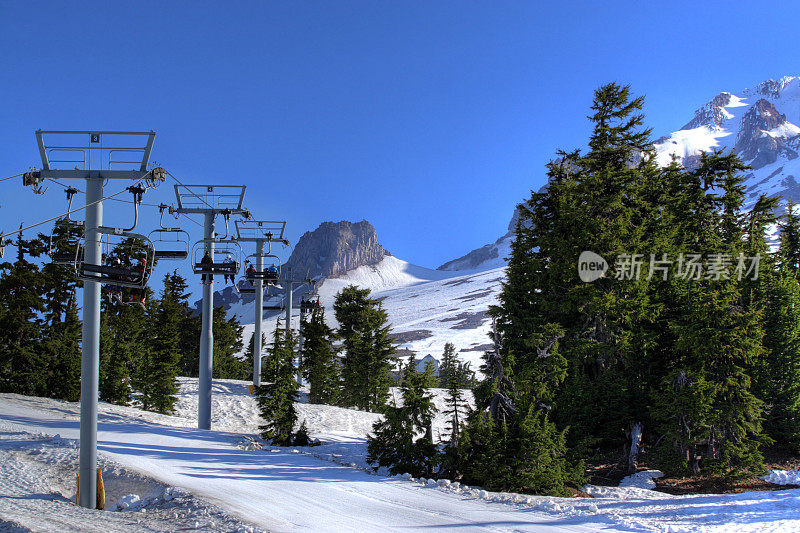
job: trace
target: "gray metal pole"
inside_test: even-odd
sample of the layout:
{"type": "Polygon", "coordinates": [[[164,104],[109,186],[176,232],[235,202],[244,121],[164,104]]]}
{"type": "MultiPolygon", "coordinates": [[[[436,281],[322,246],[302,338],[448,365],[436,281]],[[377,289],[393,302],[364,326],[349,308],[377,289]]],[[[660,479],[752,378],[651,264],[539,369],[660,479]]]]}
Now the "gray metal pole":
{"type": "MultiPolygon", "coordinates": [[[[253,383],[256,388],[261,385],[261,349],[263,306],[263,280],[259,276],[255,281],[255,309],[253,358],[253,383]]],[[[263,259],[264,241],[260,239],[256,241],[256,268],[259,273],[263,273],[264,266],[263,259]]]]}
{"type": "MultiPolygon", "coordinates": [[[[203,284],[202,317],[202,326],[200,344],[199,369],[198,422],[198,429],[211,429],[211,405],[213,358],[213,283],[208,281],[203,284]]],[[[205,251],[209,253],[213,259],[215,246],[213,242],[215,226],[215,213],[206,211],[204,225],[205,251]]]]}
{"type": "Polygon", "coordinates": [[[286,293],[286,299],[285,303],[286,307],[286,328],[287,336],[290,335],[292,330],[291,327],[292,305],[293,305],[292,299],[293,293],[293,284],[291,280],[287,278],[286,285],[287,286],[286,293]]]}
{"type": "MultiPolygon", "coordinates": [[[[83,292],[83,309],[81,375],[80,447],[79,454],[79,506],[96,509],[97,488],[96,467],[98,393],[99,385],[99,348],[101,283],[85,281],[83,292]]],[[[85,251],[84,260],[87,264],[102,265],[101,236],[96,230],[102,223],[103,216],[102,202],[98,202],[103,196],[103,179],[86,179],[86,200],[85,229],[85,251]]]]}

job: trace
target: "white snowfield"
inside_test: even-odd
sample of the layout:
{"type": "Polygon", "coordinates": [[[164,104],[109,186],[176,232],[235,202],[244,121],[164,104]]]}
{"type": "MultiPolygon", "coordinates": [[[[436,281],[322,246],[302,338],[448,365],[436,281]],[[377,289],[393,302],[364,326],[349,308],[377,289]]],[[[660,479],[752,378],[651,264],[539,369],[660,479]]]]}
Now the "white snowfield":
{"type": "Polygon", "coordinates": [[[280,448],[262,445],[253,435],[259,422],[254,419],[255,401],[246,394],[246,382],[221,380],[215,383],[212,424],[216,431],[194,429],[196,379],[181,378],[182,391],[176,416],[165,416],[107,404],[100,405],[99,455],[111,489],[124,485],[132,494],[112,493],[109,502],[118,512],[84,510],[73,505],[78,427],[78,404],[0,393],[0,531],[170,531],[182,529],[251,531],[250,527],[271,531],[570,531],[800,531],[800,489],[724,496],[709,495],[674,497],[643,488],[658,473],[646,472],[625,481],[624,487],[585,487],[596,498],[554,498],[489,492],[455,483],[373,475],[362,470],[365,432],[378,415],[328,406],[297,405],[313,436],[325,441],[322,446],[307,448],[280,448]]]}
{"type": "MultiPolygon", "coordinates": [[[[332,327],[336,326],[332,307],[335,296],[343,288],[351,284],[371,290],[371,296],[380,299],[383,307],[387,312],[393,333],[403,335],[396,344],[399,349],[414,350],[419,360],[429,353],[440,360],[446,342],[453,343],[460,359],[471,364],[472,370],[478,370],[482,362],[481,358],[489,343],[490,319],[486,314],[490,305],[496,304],[505,274],[505,266],[477,271],[439,271],[417,266],[391,256],[387,256],[376,265],[358,267],[335,278],[325,279],[319,288],[321,302],[326,308],[326,320],[332,327]]],[[[253,331],[253,303],[245,304],[240,302],[231,306],[231,312],[237,315],[244,326],[243,339],[248,343],[253,331]]],[[[277,321],[273,317],[264,319],[263,328],[269,343],[277,321]]],[[[293,325],[297,327],[296,316],[293,325]]]]}

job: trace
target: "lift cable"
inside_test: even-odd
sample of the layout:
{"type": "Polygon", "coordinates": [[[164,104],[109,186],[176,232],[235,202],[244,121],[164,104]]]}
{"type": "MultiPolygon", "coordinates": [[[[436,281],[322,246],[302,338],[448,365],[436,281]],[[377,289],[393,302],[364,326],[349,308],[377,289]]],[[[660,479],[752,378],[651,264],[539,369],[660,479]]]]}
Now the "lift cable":
{"type": "Polygon", "coordinates": [[[27,173],[24,172],[22,173],[4,178],[0,179],[0,182],[8,180],[22,176],[27,173]]]}
{"type": "Polygon", "coordinates": [[[207,206],[213,210],[217,209],[210,204],[204,199],[186,186],[186,185],[181,182],[173,175],[168,171],[165,170],[166,174],[170,176],[174,180],[182,187],[202,202],[207,206]]]}
{"type": "MultiPolygon", "coordinates": [[[[130,204],[135,203],[131,200],[128,200],[120,198],[106,198],[112,201],[130,204]]],[[[202,227],[203,225],[191,218],[184,214],[179,214],[180,217],[183,217],[187,220],[198,226],[202,227]]],[[[144,206],[158,208],[164,204],[155,204],[143,202],[139,202],[139,205],[144,206]]],[[[63,187],[67,188],[69,186],[53,178],[46,178],[49,180],[63,187]]],[[[83,194],[85,192],[79,188],[74,188],[79,192],[83,194]]]]}
{"type": "MultiPolygon", "coordinates": [[[[8,236],[23,232],[27,230],[50,222],[79,211],[108,199],[113,199],[114,197],[126,192],[130,192],[126,188],[111,195],[107,196],[78,208],[73,209],[61,214],[23,228],[13,231],[0,235],[0,242],[4,238],[8,236]]],[[[143,177],[136,181],[134,185],[139,184],[146,179],[143,177]]]]}

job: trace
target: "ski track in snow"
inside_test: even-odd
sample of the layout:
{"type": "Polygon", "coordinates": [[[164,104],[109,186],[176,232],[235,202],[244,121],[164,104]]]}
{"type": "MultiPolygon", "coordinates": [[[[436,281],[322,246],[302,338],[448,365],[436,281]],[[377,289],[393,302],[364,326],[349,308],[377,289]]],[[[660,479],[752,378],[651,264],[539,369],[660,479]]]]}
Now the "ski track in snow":
{"type": "MultiPolygon", "coordinates": [[[[133,507],[118,513],[84,510],[67,501],[74,496],[78,427],[78,404],[6,394],[0,395],[0,448],[4,459],[0,464],[0,530],[62,531],[66,530],[127,531],[192,529],[249,531],[250,525],[270,531],[398,531],[402,530],[527,531],[800,531],[800,490],[677,497],[649,490],[654,472],[643,472],[626,479],[619,487],[585,487],[595,498],[558,498],[489,492],[453,483],[382,476],[365,472],[365,436],[379,415],[341,408],[297,403],[301,421],[305,419],[311,434],[324,442],[321,446],[306,448],[281,448],[266,445],[254,436],[258,425],[256,401],[247,394],[247,381],[215,380],[213,402],[213,432],[195,429],[197,379],[183,378],[175,417],[106,404],[100,406],[99,454],[109,489],[110,505],[126,493],[137,494],[145,503],[142,511],[132,496],[133,507]]],[[[434,423],[440,433],[447,421],[440,415],[434,423]]],[[[443,390],[434,390],[436,404],[443,404],[443,390]]]]}

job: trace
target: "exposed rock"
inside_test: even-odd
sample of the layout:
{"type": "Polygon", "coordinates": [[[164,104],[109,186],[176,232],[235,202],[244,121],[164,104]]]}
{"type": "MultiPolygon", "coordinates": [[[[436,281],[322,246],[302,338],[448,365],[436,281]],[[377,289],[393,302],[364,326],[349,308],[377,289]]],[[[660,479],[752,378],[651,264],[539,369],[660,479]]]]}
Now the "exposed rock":
{"type": "MultiPolygon", "coordinates": [[[[686,130],[693,129],[702,126],[707,126],[711,128],[718,128],[722,126],[727,116],[724,107],[730,104],[731,100],[731,93],[727,92],[722,92],[716,96],[709,102],[695,112],[695,117],[681,129],[686,130]]],[[[656,141],[656,143],[661,142],[667,138],[663,138],[656,141]]]]}
{"type": "Polygon", "coordinates": [[[290,271],[294,277],[333,277],[361,266],[378,264],[385,256],[392,255],[378,243],[375,229],[369,222],[364,220],[356,223],[346,221],[336,222],[325,222],[312,232],[307,232],[300,238],[289,259],[282,269],[282,278],[290,271]]]}
{"type": "Polygon", "coordinates": [[[777,161],[780,154],[789,159],[797,158],[797,152],[788,146],[785,136],[771,133],[787,123],[786,116],[778,111],[773,104],[763,98],[755,102],[742,118],[734,149],[740,157],[756,170],[777,161]]]}

